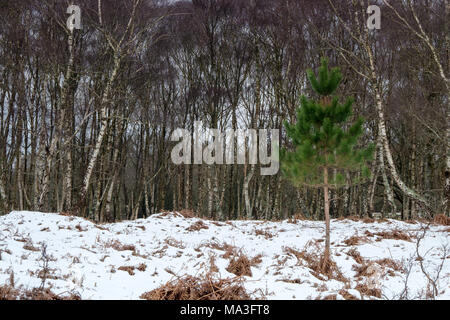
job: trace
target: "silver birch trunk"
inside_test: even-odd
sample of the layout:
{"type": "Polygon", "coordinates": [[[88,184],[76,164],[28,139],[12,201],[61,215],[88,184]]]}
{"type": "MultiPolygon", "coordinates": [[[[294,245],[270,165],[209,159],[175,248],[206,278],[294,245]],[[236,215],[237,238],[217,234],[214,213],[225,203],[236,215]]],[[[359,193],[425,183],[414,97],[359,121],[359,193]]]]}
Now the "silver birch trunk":
{"type": "Polygon", "coordinates": [[[413,190],[408,187],[403,181],[400,177],[397,171],[388,142],[385,120],[384,109],[381,93],[381,89],[377,79],[375,64],[372,53],[370,48],[366,51],[368,52],[370,65],[372,87],[374,91],[375,95],[376,108],[377,112],[378,120],[378,131],[379,139],[381,139],[381,144],[384,150],[384,154],[386,158],[388,164],[388,168],[391,175],[395,182],[403,192],[410,197],[415,199],[423,204],[428,207],[430,207],[425,199],[413,190]]]}
{"type": "Polygon", "coordinates": [[[102,97],[101,104],[101,121],[100,128],[95,145],[93,152],[89,160],[86,172],[83,180],[83,184],[81,194],[82,202],[84,200],[88,191],[93,170],[98,158],[99,154],[102,144],[104,138],[107,130],[108,122],[109,99],[112,88],[113,83],[117,77],[120,66],[121,58],[117,53],[114,58],[114,65],[112,73],[109,79],[102,97]]]}

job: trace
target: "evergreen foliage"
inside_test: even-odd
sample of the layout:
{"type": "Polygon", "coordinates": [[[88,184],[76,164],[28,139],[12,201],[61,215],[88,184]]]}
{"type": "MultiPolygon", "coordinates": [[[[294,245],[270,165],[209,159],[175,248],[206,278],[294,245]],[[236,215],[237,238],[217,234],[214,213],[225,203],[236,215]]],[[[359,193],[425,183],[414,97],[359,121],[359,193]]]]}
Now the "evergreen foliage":
{"type": "Polygon", "coordinates": [[[299,186],[324,187],[324,167],[332,170],[327,180],[328,187],[337,188],[349,183],[345,178],[344,172],[361,172],[360,179],[366,179],[371,175],[365,163],[373,158],[374,144],[360,149],[355,147],[363,131],[363,124],[364,120],[360,117],[352,124],[345,129],[347,122],[352,113],[353,98],[348,98],[342,105],[334,94],[341,81],[342,75],[339,68],[328,69],[328,61],[324,58],[319,69],[317,78],[311,69],[307,71],[308,77],[313,89],[322,98],[318,100],[309,99],[304,96],[300,97],[301,107],[297,109],[297,122],[292,124],[285,121],[285,127],[288,135],[296,149],[291,152],[281,148],[281,168],[283,173],[294,185],[299,186]]]}

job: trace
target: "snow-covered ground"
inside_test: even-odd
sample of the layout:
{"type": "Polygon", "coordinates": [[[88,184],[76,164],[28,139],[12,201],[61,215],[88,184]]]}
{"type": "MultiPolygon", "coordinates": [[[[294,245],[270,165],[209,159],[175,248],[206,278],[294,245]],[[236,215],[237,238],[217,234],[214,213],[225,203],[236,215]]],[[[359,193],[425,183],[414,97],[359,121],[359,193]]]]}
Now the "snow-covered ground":
{"type": "MultiPolygon", "coordinates": [[[[8,283],[13,272],[15,285],[30,289],[41,285],[39,274],[43,267],[41,248],[43,243],[47,244],[47,254],[51,256],[48,267],[51,273],[45,283],[56,294],[72,291],[78,292],[83,299],[139,299],[140,295],[185,274],[197,276],[213,271],[217,273],[217,278],[235,278],[226,269],[231,259],[221,247],[226,244],[236,247],[250,258],[260,255],[261,261],[251,268],[252,276],[243,276],[245,289],[255,298],[280,299],[313,299],[331,296],[342,300],[345,292],[359,299],[374,299],[375,297],[361,294],[356,288],[363,285],[382,290],[381,299],[398,299],[404,288],[407,277],[408,299],[425,299],[428,281],[422,271],[416,258],[416,235],[420,233],[421,223],[414,224],[391,220],[380,222],[369,222],[346,220],[332,220],[331,246],[333,258],[346,280],[329,279],[314,272],[299,252],[318,254],[323,248],[324,222],[303,220],[274,222],[256,221],[237,221],[221,222],[185,217],[178,213],[158,214],[145,219],[98,225],[81,218],[48,213],[16,211],[0,217],[0,286],[8,283]],[[411,236],[411,241],[391,239],[381,236],[392,231],[400,232],[411,236]],[[129,272],[119,267],[136,267],[129,272]],[[361,276],[356,275],[358,269],[363,271],[361,276]],[[217,268],[211,268],[212,260],[217,268]],[[369,266],[367,271],[361,266],[369,266]]],[[[438,299],[450,299],[450,251],[446,253],[443,260],[443,246],[449,246],[449,227],[433,225],[420,243],[419,252],[424,257],[423,265],[433,278],[440,265],[444,262],[440,275],[438,299]]]]}

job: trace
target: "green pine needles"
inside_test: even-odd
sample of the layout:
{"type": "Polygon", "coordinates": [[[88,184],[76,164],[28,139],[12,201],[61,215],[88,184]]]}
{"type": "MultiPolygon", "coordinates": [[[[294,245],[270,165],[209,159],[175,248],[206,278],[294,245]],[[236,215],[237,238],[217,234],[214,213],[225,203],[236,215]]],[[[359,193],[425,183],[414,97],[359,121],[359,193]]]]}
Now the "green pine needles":
{"type": "MultiPolygon", "coordinates": [[[[345,130],[345,126],[352,113],[353,98],[349,98],[341,105],[337,96],[332,96],[341,82],[342,76],[339,68],[328,69],[328,59],[322,59],[317,78],[311,69],[307,71],[308,78],[314,91],[318,93],[321,98],[318,102],[301,95],[301,107],[297,109],[297,123],[291,124],[285,121],[285,126],[288,136],[295,147],[295,151],[289,151],[282,149],[280,154],[282,171],[285,177],[297,186],[323,187],[336,188],[349,184],[345,177],[348,172],[361,172],[358,180],[365,180],[371,175],[365,163],[372,159],[374,148],[373,144],[360,150],[355,148],[359,138],[363,132],[363,124],[364,120],[360,118],[345,130]],[[324,173],[327,174],[327,181],[324,180],[324,173]]],[[[354,178],[353,183],[361,182],[354,178]]]]}
{"type": "Polygon", "coordinates": [[[297,186],[307,186],[323,189],[324,203],[324,214],[326,223],[325,236],[325,248],[321,263],[322,272],[328,272],[332,266],[330,262],[330,208],[329,189],[343,186],[351,183],[344,177],[349,177],[351,172],[359,172],[359,180],[367,178],[371,175],[365,163],[372,159],[374,148],[373,144],[361,149],[356,148],[357,141],[363,132],[363,119],[360,118],[346,129],[347,121],[352,112],[353,99],[349,98],[344,104],[340,104],[337,96],[332,96],[336,90],[342,78],[339,68],[334,68],[329,71],[327,58],[322,60],[317,79],[311,70],[306,71],[312,87],[321,97],[320,101],[311,100],[302,95],[300,101],[302,106],[297,109],[297,123],[293,124],[285,123],[287,134],[295,147],[294,151],[281,150],[280,154],[281,164],[281,169],[285,177],[297,186]]]}

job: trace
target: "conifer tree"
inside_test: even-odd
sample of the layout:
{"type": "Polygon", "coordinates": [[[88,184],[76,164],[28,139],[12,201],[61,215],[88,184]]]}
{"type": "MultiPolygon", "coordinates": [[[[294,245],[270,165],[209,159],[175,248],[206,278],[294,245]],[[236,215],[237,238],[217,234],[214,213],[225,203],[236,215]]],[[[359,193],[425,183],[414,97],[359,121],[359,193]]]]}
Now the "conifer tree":
{"type": "Polygon", "coordinates": [[[373,144],[359,149],[355,147],[363,131],[363,119],[359,118],[352,124],[347,123],[352,113],[353,98],[348,98],[343,104],[339,104],[339,98],[334,94],[343,77],[338,67],[329,70],[327,59],[323,58],[316,78],[312,70],[307,70],[308,79],[313,89],[319,96],[318,100],[309,99],[302,95],[300,99],[301,105],[296,111],[297,115],[297,122],[292,124],[285,121],[286,132],[292,143],[294,150],[281,149],[281,167],[283,175],[297,187],[310,187],[323,189],[324,197],[324,212],[326,224],[326,237],[324,253],[321,264],[324,270],[328,269],[330,253],[330,210],[329,189],[341,187],[356,182],[356,180],[348,181],[345,177],[347,173],[361,173],[359,179],[365,179],[369,177],[370,173],[366,165],[367,161],[371,160],[374,148],[373,144]]]}

